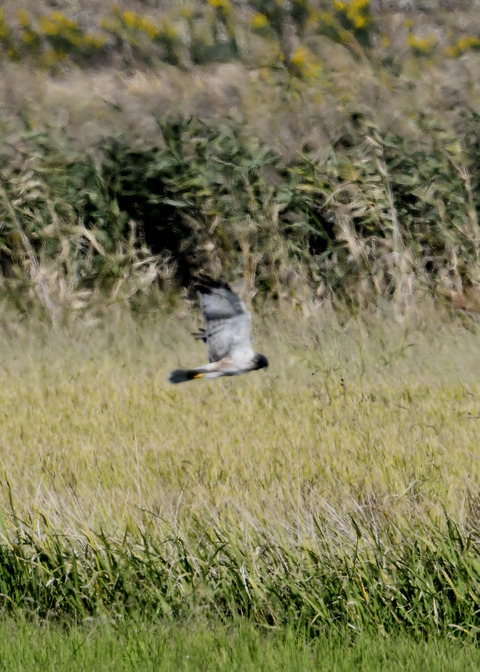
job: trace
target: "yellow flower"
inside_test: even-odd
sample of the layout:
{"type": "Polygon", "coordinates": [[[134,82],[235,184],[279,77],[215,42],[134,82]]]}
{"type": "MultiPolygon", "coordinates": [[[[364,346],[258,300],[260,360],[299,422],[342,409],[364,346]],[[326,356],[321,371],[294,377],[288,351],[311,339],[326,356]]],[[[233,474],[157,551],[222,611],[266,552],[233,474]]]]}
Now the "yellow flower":
{"type": "Polygon", "coordinates": [[[163,22],[161,29],[158,34],[167,39],[172,41],[178,39],[179,35],[178,30],[171,24],[167,22],[163,22]]]}
{"type": "Polygon", "coordinates": [[[353,22],[354,26],[356,29],[360,29],[365,28],[366,24],[367,25],[367,18],[360,15],[355,15],[353,22]]]}
{"type": "Polygon", "coordinates": [[[430,55],[433,51],[437,44],[437,38],[433,35],[429,35],[422,38],[417,37],[411,32],[407,37],[407,45],[415,52],[420,55],[430,55]]]}
{"type": "Polygon", "coordinates": [[[295,51],[291,59],[292,63],[293,63],[298,66],[300,66],[306,61],[308,56],[308,52],[306,48],[301,46],[295,50],[295,51]]]}
{"type": "Polygon", "coordinates": [[[228,0],[208,0],[208,3],[211,7],[221,9],[227,11],[231,10],[231,6],[228,0]]]}
{"type": "Polygon", "coordinates": [[[155,25],[151,21],[151,20],[145,17],[139,17],[138,20],[137,28],[146,34],[150,39],[154,39],[157,35],[158,31],[155,25]]]}
{"type": "Polygon", "coordinates": [[[361,12],[365,10],[369,10],[370,2],[370,0],[351,0],[350,5],[354,11],[359,12],[361,12]]]}
{"type": "MultiPolygon", "coordinates": [[[[346,27],[353,31],[366,29],[371,22],[370,13],[370,0],[333,0],[333,6],[334,10],[346,27]],[[349,23],[345,25],[345,19],[349,23]]],[[[332,25],[333,21],[323,21],[327,25],[332,25]]]]}
{"type": "Polygon", "coordinates": [[[291,62],[297,69],[303,78],[311,78],[318,77],[322,69],[321,64],[310,50],[303,46],[299,46],[295,51],[291,58],[291,62]]]}
{"type": "Polygon", "coordinates": [[[256,30],[263,29],[268,27],[268,19],[266,15],[261,13],[256,13],[252,18],[250,24],[252,29],[256,30]]]}
{"type": "Polygon", "coordinates": [[[48,35],[55,35],[57,31],[57,27],[56,24],[51,21],[48,17],[42,16],[39,21],[40,25],[40,26],[44,32],[48,35]]]}
{"type": "Polygon", "coordinates": [[[459,39],[457,45],[458,49],[462,52],[472,48],[476,48],[480,47],[480,40],[476,37],[470,37],[464,36],[459,39]]]}
{"type": "Polygon", "coordinates": [[[133,29],[135,28],[137,24],[137,20],[136,15],[133,11],[126,11],[121,14],[121,18],[126,27],[133,29]]]}
{"type": "Polygon", "coordinates": [[[22,27],[25,27],[30,25],[30,16],[28,12],[24,9],[20,9],[17,14],[19,22],[22,27]]]}
{"type": "Polygon", "coordinates": [[[95,49],[99,49],[103,47],[106,42],[106,38],[100,35],[86,35],[84,39],[84,44],[95,49]]]}

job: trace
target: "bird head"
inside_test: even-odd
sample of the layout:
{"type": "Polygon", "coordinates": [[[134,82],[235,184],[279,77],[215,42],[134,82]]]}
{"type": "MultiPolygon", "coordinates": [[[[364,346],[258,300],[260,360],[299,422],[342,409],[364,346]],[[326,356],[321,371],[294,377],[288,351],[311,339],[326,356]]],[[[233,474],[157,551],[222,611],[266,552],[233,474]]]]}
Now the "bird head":
{"type": "Polygon", "coordinates": [[[269,364],[267,358],[262,354],[257,354],[254,361],[255,365],[255,369],[260,369],[264,368],[267,369],[269,364]]]}

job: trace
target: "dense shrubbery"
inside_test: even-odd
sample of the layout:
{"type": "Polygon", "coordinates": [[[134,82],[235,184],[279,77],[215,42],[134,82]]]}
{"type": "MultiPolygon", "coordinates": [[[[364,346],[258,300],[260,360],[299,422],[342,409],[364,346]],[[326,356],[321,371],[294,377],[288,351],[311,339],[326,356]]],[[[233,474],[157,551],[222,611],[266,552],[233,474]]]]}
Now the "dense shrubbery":
{"type": "Polygon", "coordinates": [[[232,275],[244,273],[269,295],[277,297],[290,288],[294,296],[306,282],[320,298],[335,296],[356,304],[386,295],[406,302],[415,291],[457,291],[478,285],[479,241],[477,215],[479,209],[480,153],[473,139],[480,131],[478,118],[473,114],[465,118],[464,136],[457,139],[438,134],[433,142],[411,142],[392,133],[382,136],[367,119],[356,118],[352,137],[340,139],[321,165],[307,152],[289,163],[230,119],[218,124],[191,119],[159,122],[164,146],[147,149],[131,147],[124,139],[105,141],[94,155],[63,154],[52,148],[47,135],[28,138],[33,158],[27,163],[3,169],[2,203],[5,210],[0,261],[6,285],[31,281],[37,288],[46,283],[52,293],[60,281],[72,294],[102,290],[118,292],[121,284],[129,297],[148,290],[156,283],[158,263],[184,285],[200,269],[232,275]],[[44,270],[35,276],[35,263],[44,270]]]}
{"type": "MultiPolygon", "coordinates": [[[[393,47],[378,13],[374,13],[368,0],[336,1],[326,6],[299,0],[282,3],[254,0],[240,8],[225,0],[211,0],[207,6],[194,5],[156,17],[114,6],[103,18],[95,16],[95,30],[57,11],[45,17],[21,10],[16,25],[0,14],[0,39],[4,58],[19,62],[18,68],[80,63],[94,80],[98,73],[90,65],[115,71],[119,63],[139,67],[150,66],[170,80],[167,96],[177,87],[182,113],[156,112],[164,103],[161,94],[150,111],[138,113],[117,131],[117,123],[136,94],[118,105],[111,92],[101,93],[105,106],[94,110],[88,125],[105,129],[82,151],[64,123],[48,117],[38,124],[38,105],[6,112],[2,128],[2,219],[0,257],[4,291],[22,304],[34,288],[51,315],[60,315],[66,306],[87,306],[93,296],[136,298],[148,295],[156,285],[164,289],[187,283],[198,269],[233,276],[240,273],[270,297],[333,299],[356,305],[387,297],[406,303],[418,290],[460,296],[478,287],[479,123],[473,88],[449,78],[446,85],[427,72],[437,57],[437,74],[449,57],[476,58],[477,38],[448,33],[447,54],[441,53],[440,42],[412,20],[402,23],[403,48],[393,47]],[[204,64],[237,58],[236,73],[243,83],[222,81],[224,113],[218,110],[217,81],[204,64]],[[157,123],[157,137],[153,143],[131,128],[157,123]],[[422,105],[434,77],[436,89],[427,109],[418,110],[408,99],[412,95],[422,105]],[[182,105],[195,78],[201,83],[187,114],[182,105]],[[253,132],[256,115],[269,113],[267,133],[253,132]],[[453,101],[437,114],[435,107],[443,93],[453,101]]],[[[74,116],[92,103],[79,95],[64,114],[74,116]]],[[[8,83],[4,95],[8,111],[8,83]]]]}
{"type": "MultiPolygon", "coordinates": [[[[360,54],[363,48],[376,47],[388,51],[390,40],[382,29],[378,14],[372,12],[370,0],[333,0],[324,4],[308,0],[291,0],[283,2],[268,0],[252,0],[241,7],[235,6],[228,0],[208,0],[208,3],[192,3],[175,12],[175,6],[167,13],[147,13],[124,10],[114,4],[95,21],[95,26],[56,10],[48,14],[30,13],[24,9],[18,10],[15,20],[11,14],[8,21],[0,9],[0,55],[16,61],[27,59],[37,66],[56,69],[68,59],[81,65],[105,62],[115,55],[121,55],[126,63],[161,61],[178,66],[185,66],[190,63],[198,64],[240,57],[252,58],[252,34],[258,34],[273,48],[274,61],[284,62],[291,72],[303,77],[311,75],[311,70],[296,67],[299,60],[303,64],[312,47],[312,37],[324,35],[360,54]],[[243,54],[238,42],[244,45],[243,54]]],[[[416,55],[431,55],[439,45],[438,37],[433,33],[416,35],[414,21],[409,19],[405,23],[407,45],[416,55]]],[[[442,46],[446,57],[456,58],[466,51],[480,48],[480,41],[476,35],[462,35],[442,46]]]]}

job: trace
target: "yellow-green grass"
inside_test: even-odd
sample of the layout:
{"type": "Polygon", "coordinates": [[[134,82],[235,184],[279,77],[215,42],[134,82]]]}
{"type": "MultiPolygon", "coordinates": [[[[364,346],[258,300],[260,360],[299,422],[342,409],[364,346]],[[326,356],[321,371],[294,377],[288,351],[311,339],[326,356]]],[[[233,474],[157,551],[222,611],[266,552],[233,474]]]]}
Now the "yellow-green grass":
{"type": "MultiPolygon", "coordinates": [[[[72,334],[17,334],[4,342],[0,372],[3,482],[8,481],[18,507],[47,514],[61,527],[72,532],[86,525],[120,529],[143,520],[147,511],[172,523],[188,524],[190,516],[207,510],[236,524],[255,521],[285,534],[310,538],[310,509],[328,509],[341,514],[370,506],[371,498],[391,515],[407,516],[414,520],[437,519],[444,511],[465,524],[470,502],[480,481],[480,462],[476,457],[480,417],[478,335],[457,324],[423,330],[396,323],[372,327],[359,320],[342,327],[331,318],[303,321],[297,326],[271,319],[258,336],[258,349],[270,357],[270,370],[241,377],[171,386],[167,381],[169,370],[179,365],[198,365],[205,361],[206,349],[190,337],[191,325],[171,317],[159,317],[158,322],[141,327],[129,320],[72,334]]],[[[3,507],[8,501],[3,487],[3,507]]]]}
{"type": "Polygon", "coordinates": [[[426,318],[398,321],[391,314],[339,323],[330,315],[291,320],[270,316],[258,330],[257,345],[270,359],[270,369],[241,377],[171,386],[167,381],[169,371],[179,365],[200,365],[205,359],[204,346],[190,339],[194,324],[182,316],[160,315],[146,324],[118,316],[107,326],[75,327],[56,335],[30,324],[5,334],[0,371],[1,407],[1,508],[3,543],[22,579],[17,587],[19,600],[34,573],[62,589],[71,579],[87,612],[97,609],[87,599],[91,581],[109,579],[108,600],[95,583],[95,594],[106,610],[117,599],[117,581],[134,572],[133,586],[144,560],[148,568],[137,591],[124,589],[130,605],[145,591],[170,588],[156,602],[159,613],[173,615],[188,604],[191,609],[213,597],[221,614],[237,611],[267,623],[278,623],[280,602],[285,616],[309,608],[308,624],[342,619],[335,604],[345,599],[341,614],[357,609],[349,623],[357,630],[368,620],[382,628],[382,612],[375,601],[391,593],[392,611],[413,629],[418,614],[411,606],[428,594],[434,604],[417,607],[420,621],[428,611],[436,628],[478,630],[475,616],[479,602],[477,549],[471,562],[468,549],[478,522],[478,427],[480,422],[478,336],[475,326],[443,321],[427,308],[426,318]],[[472,622],[456,622],[457,598],[462,609],[468,605],[472,622]],[[73,544],[75,559],[63,551],[62,543],[73,544]],[[409,587],[402,583],[404,568],[409,572],[409,587]],[[336,596],[320,594],[327,584],[336,596]],[[164,546],[174,540],[174,551],[164,546]]]}

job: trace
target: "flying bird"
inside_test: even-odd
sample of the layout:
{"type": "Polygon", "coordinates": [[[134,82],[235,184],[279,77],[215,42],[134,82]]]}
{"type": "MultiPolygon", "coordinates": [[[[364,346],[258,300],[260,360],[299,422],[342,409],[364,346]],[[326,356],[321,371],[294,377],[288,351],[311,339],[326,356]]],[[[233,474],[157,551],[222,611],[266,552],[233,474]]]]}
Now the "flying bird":
{"type": "Polygon", "coordinates": [[[227,284],[202,275],[197,278],[194,286],[199,293],[202,311],[205,322],[205,328],[196,336],[205,342],[208,348],[209,364],[192,369],[176,369],[170,374],[169,381],[173,384],[201,378],[213,378],[243,374],[250,371],[268,367],[268,360],[264,355],[255,353],[252,346],[251,317],[244,303],[231,289],[227,284]]]}

